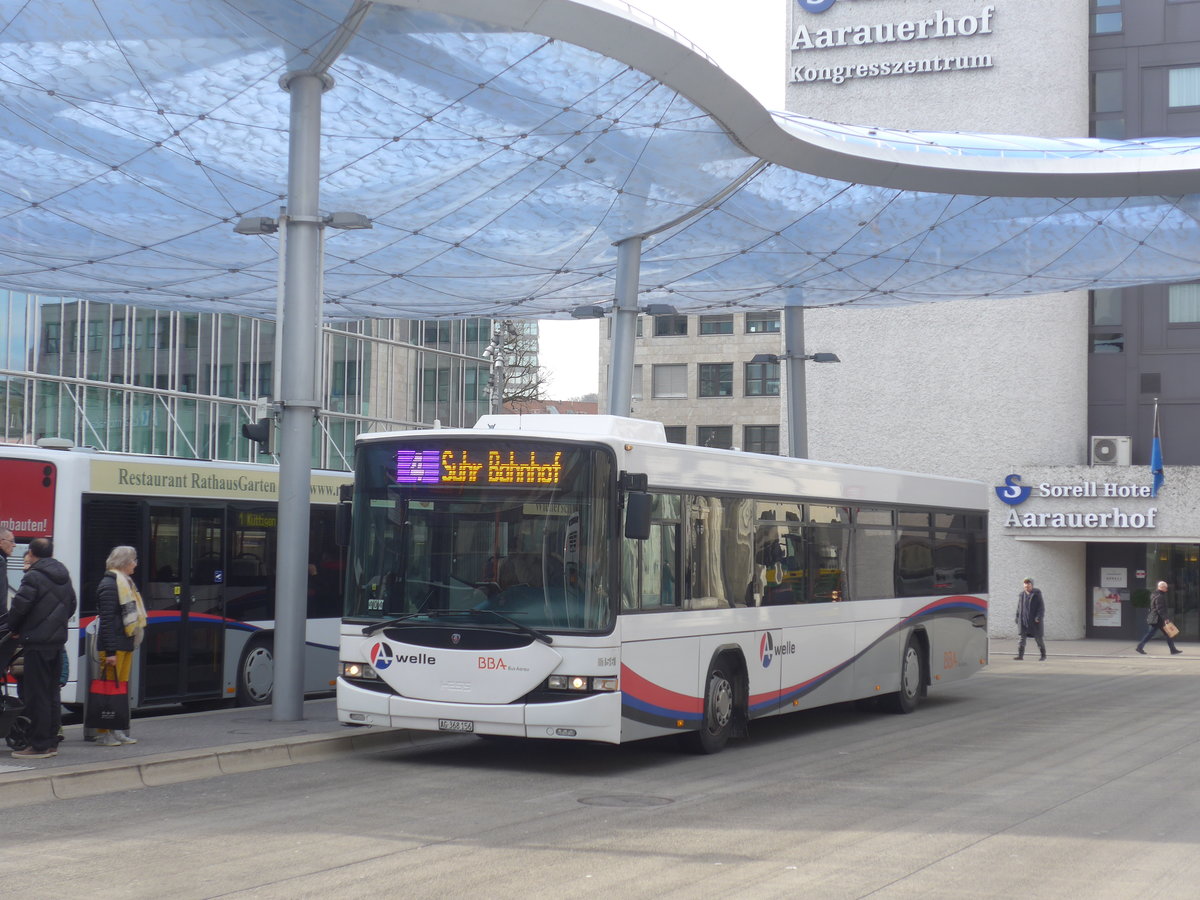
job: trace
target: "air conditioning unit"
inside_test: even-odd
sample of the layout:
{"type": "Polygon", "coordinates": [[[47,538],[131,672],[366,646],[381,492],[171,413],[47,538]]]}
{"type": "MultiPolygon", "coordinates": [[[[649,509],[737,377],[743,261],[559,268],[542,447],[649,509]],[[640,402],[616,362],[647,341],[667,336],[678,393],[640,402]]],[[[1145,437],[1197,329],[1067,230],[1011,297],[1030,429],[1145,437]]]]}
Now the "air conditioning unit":
{"type": "Polygon", "coordinates": [[[1091,436],[1091,465],[1114,465],[1127,466],[1131,464],[1131,436],[1091,436]]]}

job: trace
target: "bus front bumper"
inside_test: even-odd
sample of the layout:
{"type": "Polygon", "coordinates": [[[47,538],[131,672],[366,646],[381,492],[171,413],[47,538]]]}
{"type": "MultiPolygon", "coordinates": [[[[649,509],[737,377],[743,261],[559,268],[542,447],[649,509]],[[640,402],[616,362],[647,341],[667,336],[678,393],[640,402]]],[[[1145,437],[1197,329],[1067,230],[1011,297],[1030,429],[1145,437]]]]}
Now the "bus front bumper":
{"type": "Polygon", "coordinates": [[[348,683],[339,677],[337,681],[338,720],[346,724],[379,726],[448,733],[469,733],[521,737],[596,741],[619,743],[621,730],[621,694],[616,692],[564,700],[558,703],[516,704],[474,704],[416,700],[364,689],[348,683]]]}

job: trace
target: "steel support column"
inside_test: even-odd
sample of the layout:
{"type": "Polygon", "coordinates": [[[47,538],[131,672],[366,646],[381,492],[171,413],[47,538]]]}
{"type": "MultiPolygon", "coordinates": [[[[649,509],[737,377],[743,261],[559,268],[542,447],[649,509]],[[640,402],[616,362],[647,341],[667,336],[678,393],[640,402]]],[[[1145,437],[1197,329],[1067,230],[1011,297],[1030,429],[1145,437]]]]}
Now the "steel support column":
{"type": "Polygon", "coordinates": [[[788,456],[804,458],[808,456],[808,436],[807,423],[803,305],[786,305],[783,312],[784,352],[781,358],[784,363],[784,372],[787,392],[786,409],[788,444],[788,456]]]}
{"type": "Polygon", "coordinates": [[[617,244],[618,255],[612,337],[612,349],[609,379],[608,411],[611,415],[630,416],[632,409],[632,384],[638,303],[638,294],[642,237],[627,238],[617,244]]]}
{"type": "Polygon", "coordinates": [[[281,419],[278,436],[280,466],[276,597],[272,718],[277,721],[295,721],[303,719],[305,634],[307,607],[311,470],[314,420],[317,411],[316,364],[320,350],[321,223],[319,199],[321,96],[332,83],[326,76],[299,71],[283,78],[282,87],[290,92],[290,124],[285,276],[282,339],[281,419]]]}

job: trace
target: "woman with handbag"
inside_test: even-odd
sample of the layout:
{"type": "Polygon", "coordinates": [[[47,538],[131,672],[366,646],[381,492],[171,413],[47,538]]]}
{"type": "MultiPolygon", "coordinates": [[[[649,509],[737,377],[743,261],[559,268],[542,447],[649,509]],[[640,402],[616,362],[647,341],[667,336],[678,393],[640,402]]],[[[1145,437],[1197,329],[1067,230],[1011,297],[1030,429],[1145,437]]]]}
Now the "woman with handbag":
{"type": "MultiPolygon", "coordinates": [[[[97,680],[101,682],[111,680],[125,687],[126,694],[135,650],[141,643],[146,623],[145,609],[140,595],[131,577],[138,563],[136,549],[122,545],[113,548],[106,562],[106,572],[97,586],[98,629],[96,646],[100,669],[97,680]]],[[[95,744],[108,747],[137,743],[136,738],[129,736],[127,723],[124,729],[97,729],[95,744]]]]}
{"type": "Polygon", "coordinates": [[[1171,654],[1183,653],[1173,644],[1172,635],[1165,626],[1171,624],[1168,616],[1166,597],[1169,585],[1164,580],[1157,583],[1157,590],[1151,594],[1149,611],[1147,617],[1147,631],[1135,649],[1139,654],[1145,654],[1145,645],[1158,631],[1162,631],[1167,642],[1171,654]]]}

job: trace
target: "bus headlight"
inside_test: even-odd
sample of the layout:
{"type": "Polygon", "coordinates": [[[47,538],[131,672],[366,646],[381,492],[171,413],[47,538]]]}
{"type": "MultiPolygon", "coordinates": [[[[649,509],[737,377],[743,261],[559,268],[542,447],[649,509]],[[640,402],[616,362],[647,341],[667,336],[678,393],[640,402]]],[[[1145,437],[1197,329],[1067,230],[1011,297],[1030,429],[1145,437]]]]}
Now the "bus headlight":
{"type": "Polygon", "coordinates": [[[604,677],[596,677],[592,679],[593,689],[597,691],[615,692],[619,690],[619,681],[617,677],[613,676],[608,676],[604,677]]]}
{"type": "Polygon", "coordinates": [[[369,664],[360,662],[341,662],[340,667],[342,676],[347,678],[368,679],[377,679],[379,677],[373,668],[369,664]]]}

